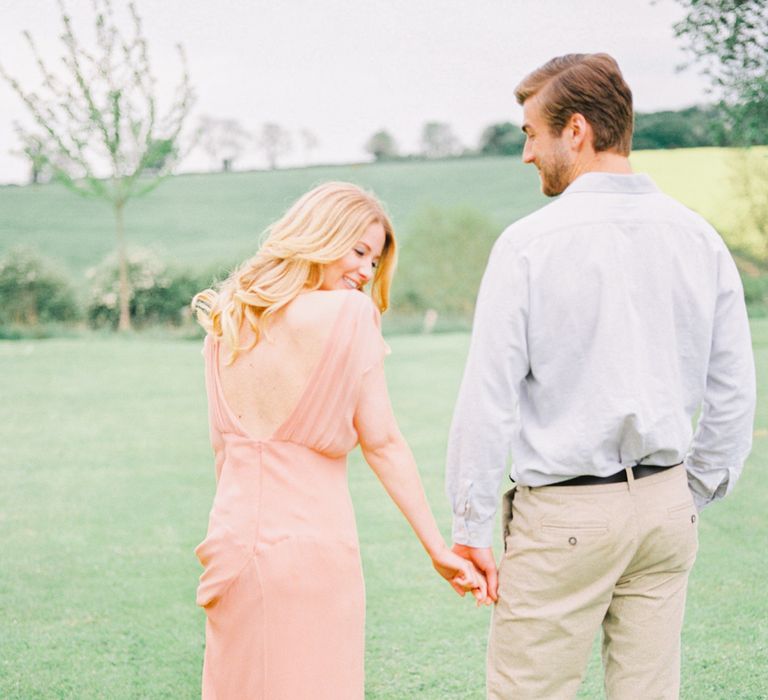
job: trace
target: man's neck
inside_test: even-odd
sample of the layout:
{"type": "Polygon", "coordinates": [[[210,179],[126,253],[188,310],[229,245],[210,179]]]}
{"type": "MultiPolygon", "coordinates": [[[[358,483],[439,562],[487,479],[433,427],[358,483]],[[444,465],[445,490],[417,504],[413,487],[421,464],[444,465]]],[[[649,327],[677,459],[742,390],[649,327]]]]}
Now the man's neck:
{"type": "Polygon", "coordinates": [[[593,152],[586,154],[574,164],[573,173],[574,180],[582,174],[590,172],[597,172],[617,174],[632,174],[632,169],[628,157],[611,151],[603,151],[599,152],[593,152]]]}

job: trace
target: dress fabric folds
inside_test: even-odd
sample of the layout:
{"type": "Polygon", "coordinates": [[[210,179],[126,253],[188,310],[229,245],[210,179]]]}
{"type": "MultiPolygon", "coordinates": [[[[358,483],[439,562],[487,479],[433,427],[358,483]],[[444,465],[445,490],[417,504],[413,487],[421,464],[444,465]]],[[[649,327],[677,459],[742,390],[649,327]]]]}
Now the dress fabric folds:
{"type": "Polygon", "coordinates": [[[197,592],[197,602],[207,614],[202,696],[204,700],[361,700],[364,696],[364,632],[365,596],[355,520],[347,483],[346,456],[359,443],[353,419],[365,372],[380,362],[388,349],[380,334],[380,315],[369,298],[358,291],[346,291],[324,350],[290,416],[268,440],[251,439],[223,398],[218,372],[219,343],[208,336],[204,346],[211,440],[216,454],[217,488],[205,540],[194,550],[204,568],[197,592]]]}

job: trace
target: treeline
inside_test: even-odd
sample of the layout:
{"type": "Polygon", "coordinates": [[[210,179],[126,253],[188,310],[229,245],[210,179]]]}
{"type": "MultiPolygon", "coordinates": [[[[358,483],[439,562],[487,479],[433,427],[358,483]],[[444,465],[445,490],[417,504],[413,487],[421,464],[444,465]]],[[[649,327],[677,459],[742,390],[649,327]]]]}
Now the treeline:
{"type": "Polygon", "coordinates": [[[704,147],[723,147],[735,145],[735,141],[726,124],[719,107],[691,107],[677,111],[664,111],[649,113],[636,113],[633,137],[633,150],[641,150],[704,147]]]}
{"type": "MultiPolygon", "coordinates": [[[[526,139],[519,125],[507,121],[489,125],[483,131],[475,147],[463,145],[449,124],[442,122],[427,122],[422,128],[418,151],[411,153],[402,153],[393,134],[384,129],[375,132],[366,143],[364,148],[377,160],[426,159],[479,156],[517,156],[521,154],[526,139]]],[[[726,146],[736,145],[738,140],[729,128],[720,107],[715,106],[693,107],[675,111],[670,110],[648,113],[636,113],[633,138],[633,150],[639,150],[726,146]]]]}

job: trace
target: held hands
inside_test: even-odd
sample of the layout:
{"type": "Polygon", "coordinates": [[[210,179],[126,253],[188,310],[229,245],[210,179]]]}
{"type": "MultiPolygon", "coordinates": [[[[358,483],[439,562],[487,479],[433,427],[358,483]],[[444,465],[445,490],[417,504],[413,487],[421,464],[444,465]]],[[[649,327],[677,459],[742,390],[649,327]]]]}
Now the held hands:
{"type": "Polygon", "coordinates": [[[467,591],[471,592],[476,601],[478,606],[482,604],[490,604],[491,600],[488,596],[488,590],[485,576],[480,573],[471,561],[458,555],[450,550],[445,545],[431,557],[434,568],[443,578],[447,580],[458,594],[463,597],[467,591]]]}
{"type": "Polygon", "coordinates": [[[496,562],[492,548],[488,547],[486,548],[472,547],[460,544],[454,544],[452,548],[453,553],[466,560],[471,562],[481,573],[484,578],[487,585],[487,598],[481,602],[487,605],[498,600],[498,576],[496,562]]]}

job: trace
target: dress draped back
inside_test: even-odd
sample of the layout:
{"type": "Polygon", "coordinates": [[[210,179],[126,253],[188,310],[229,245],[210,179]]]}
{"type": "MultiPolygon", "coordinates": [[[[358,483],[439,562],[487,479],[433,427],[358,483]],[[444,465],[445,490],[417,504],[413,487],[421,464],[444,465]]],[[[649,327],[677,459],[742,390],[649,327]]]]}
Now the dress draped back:
{"type": "Polygon", "coordinates": [[[204,347],[211,441],[216,455],[217,488],[205,540],[195,549],[203,568],[196,601],[207,613],[203,685],[203,700],[363,700],[364,623],[365,597],[354,513],[347,484],[346,456],[358,443],[353,416],[366,371],[380,362],[388,349],[380,334],[380,316],[370,299],[358,291],[345,292],[329,337],[294,409],[268,440],[251,438],[223,397],[219,374],[220,343],[207,336],[204,347]]]}

